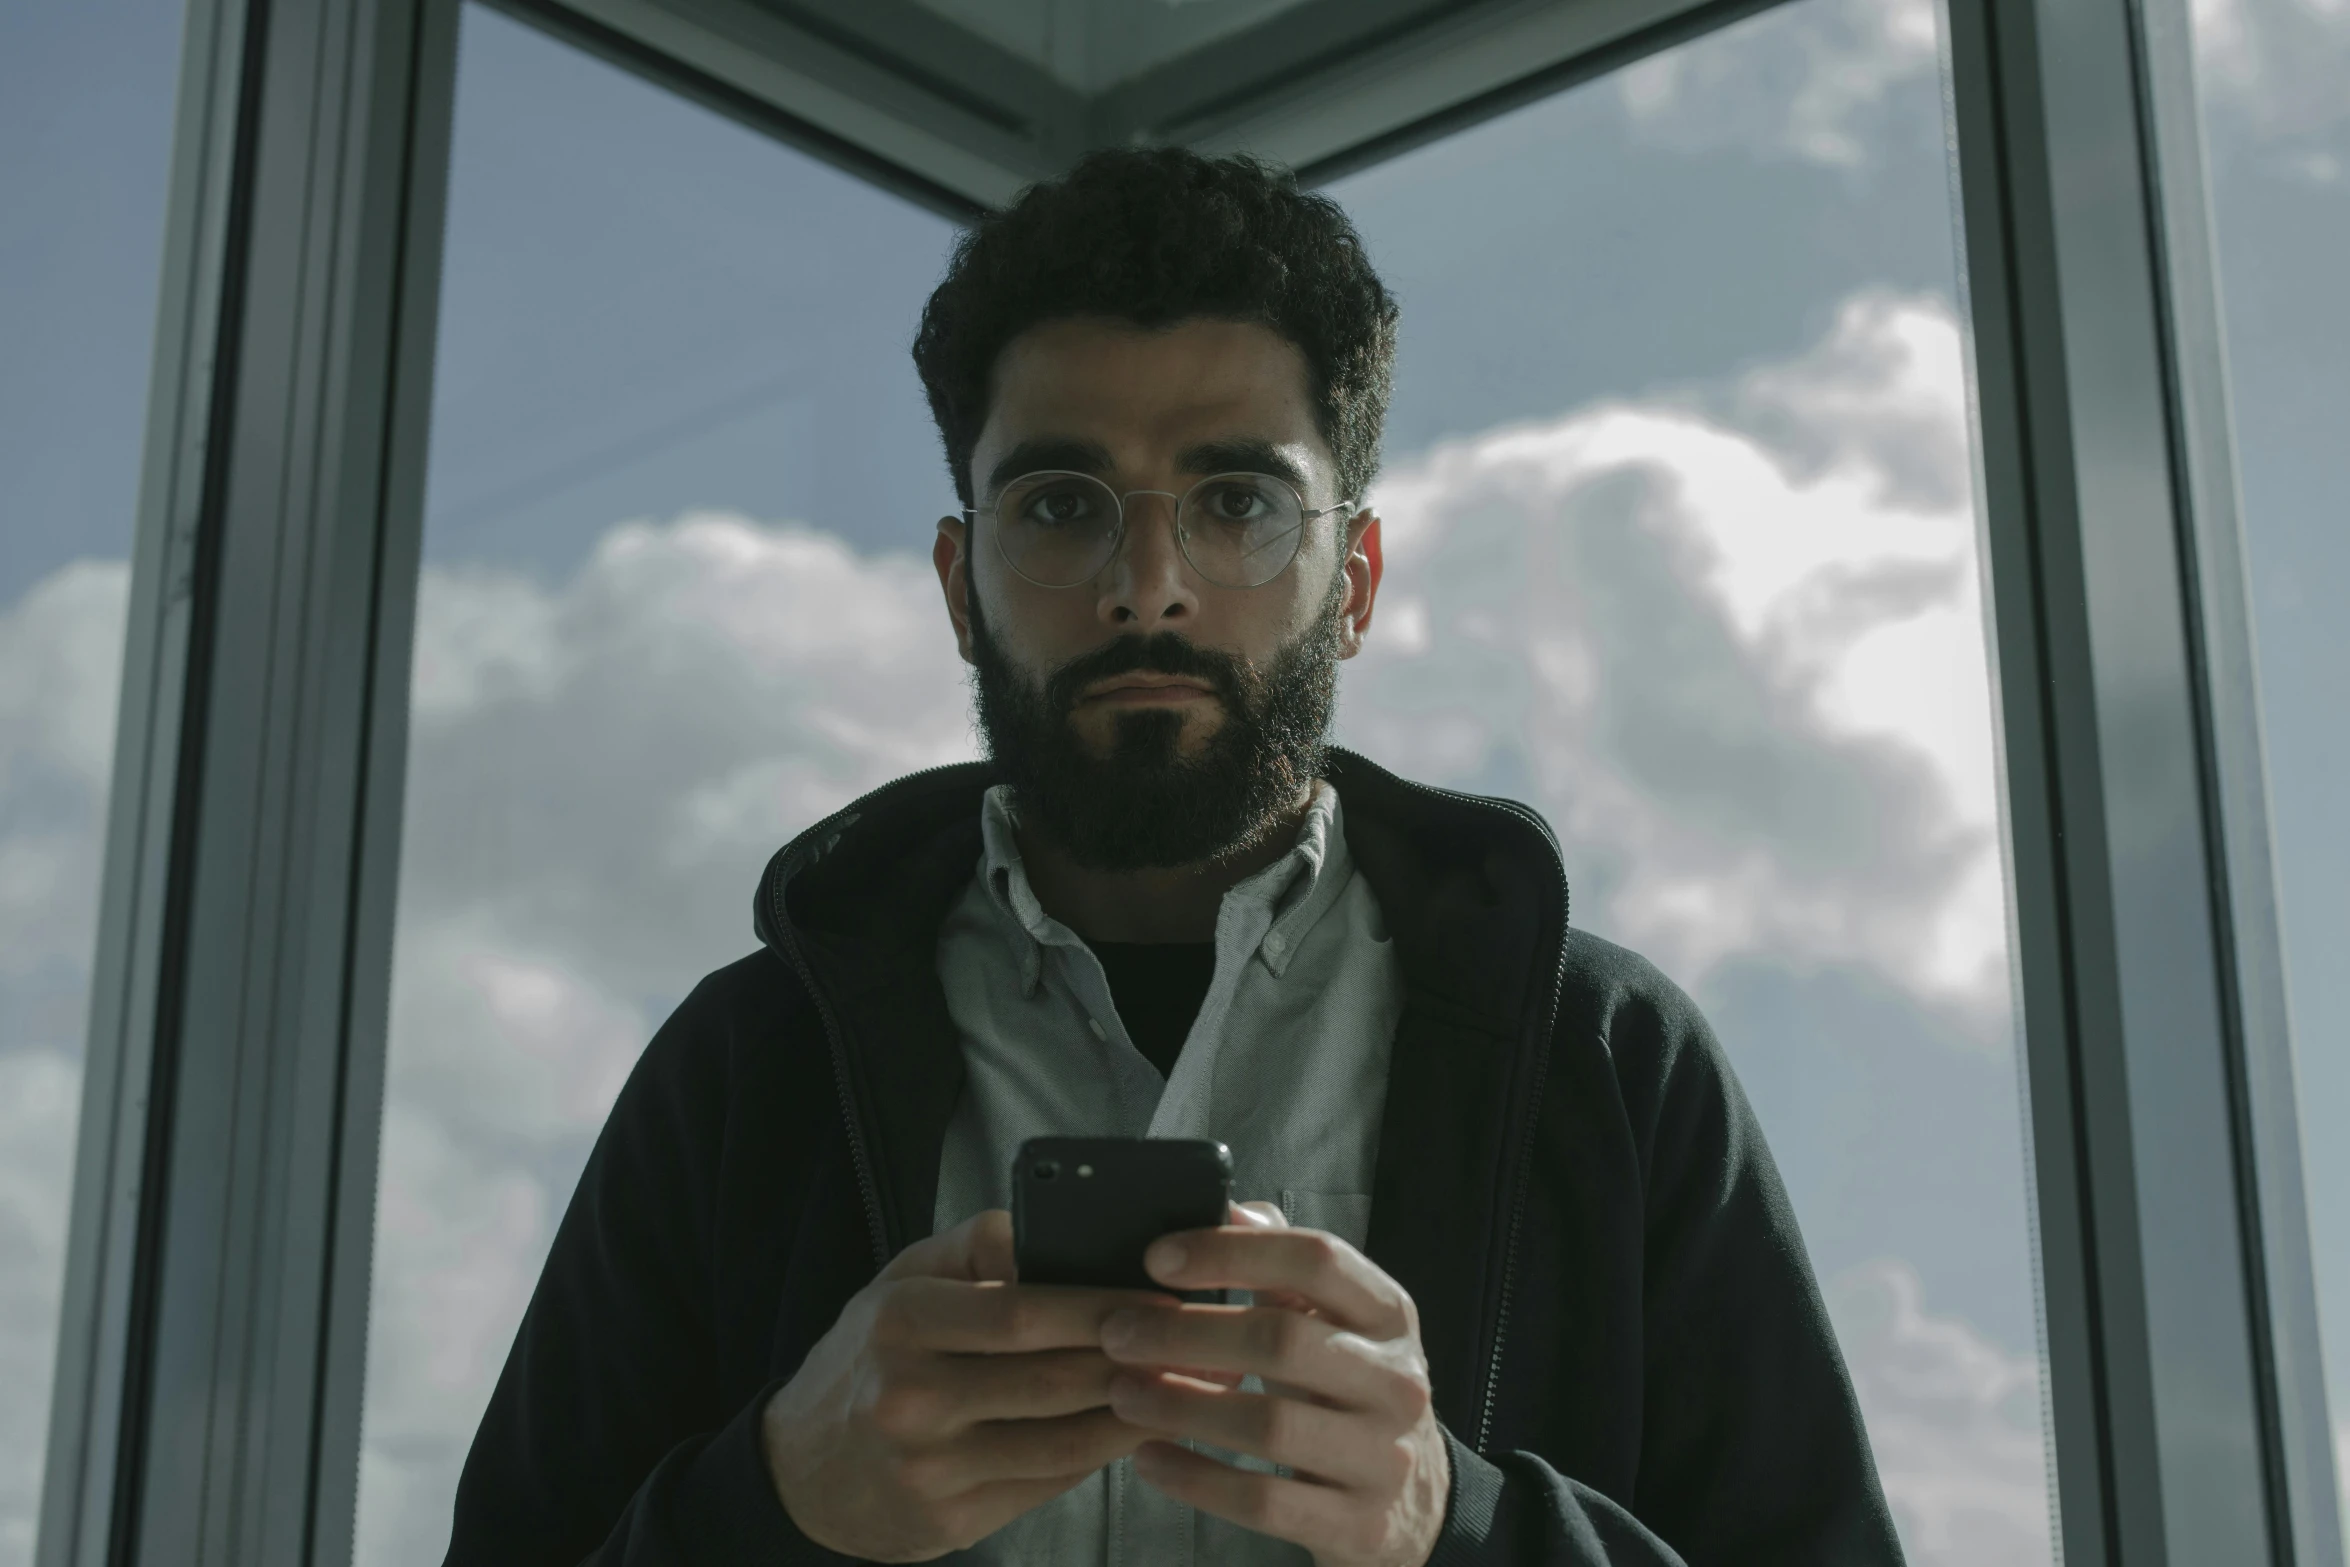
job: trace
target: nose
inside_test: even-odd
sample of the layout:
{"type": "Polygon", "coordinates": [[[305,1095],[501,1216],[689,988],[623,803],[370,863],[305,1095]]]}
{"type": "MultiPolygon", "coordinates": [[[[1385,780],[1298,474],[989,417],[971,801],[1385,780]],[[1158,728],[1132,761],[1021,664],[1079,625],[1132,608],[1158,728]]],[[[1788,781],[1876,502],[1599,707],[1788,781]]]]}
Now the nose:
{"type": "Polygon", "coordinates": [[[1099,578],[1099,618],[1120,630],[1144,634],[1183,626],[1199,612],[1198,584],[1180,548],[1175,525],[1176,498],[1156,492],[1134,492],[1125,499],[1125,524],[1119,550],[1099,578]]]}

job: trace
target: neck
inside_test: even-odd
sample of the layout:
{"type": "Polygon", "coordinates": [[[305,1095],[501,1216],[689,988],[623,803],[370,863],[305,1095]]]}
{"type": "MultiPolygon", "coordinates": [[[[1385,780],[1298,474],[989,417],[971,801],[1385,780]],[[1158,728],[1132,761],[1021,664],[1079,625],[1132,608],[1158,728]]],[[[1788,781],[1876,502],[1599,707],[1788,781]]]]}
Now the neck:
{"type": "Polygon", "coordinates": [[[1087,941],[1162,943],[1213,941],[1222,899],[1231,888],[1285,856],[1294,844],[1312,799],[1310,786],[1243,846],[1217,858],[1185,866],[1106,871],[1078,864],[1058,843],[1031,825],[1021,824],[1016,832],[1030,887],[1044,910],[1087,941]]]}

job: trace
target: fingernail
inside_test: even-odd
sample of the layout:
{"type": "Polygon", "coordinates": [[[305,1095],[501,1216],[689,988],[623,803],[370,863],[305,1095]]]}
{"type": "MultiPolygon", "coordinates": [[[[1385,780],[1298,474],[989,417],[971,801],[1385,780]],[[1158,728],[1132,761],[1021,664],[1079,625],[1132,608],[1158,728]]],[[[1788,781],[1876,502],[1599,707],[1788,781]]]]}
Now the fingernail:
{"type": "Polygon", "coordinates": [[[1151,1247],[1149,1259],[1150,1267],[1155,1274],[1163,1275],[1180,1271],[1187,1259],[1187,1248],[1179,1241],[1163,1238],[1151,1247]]]}

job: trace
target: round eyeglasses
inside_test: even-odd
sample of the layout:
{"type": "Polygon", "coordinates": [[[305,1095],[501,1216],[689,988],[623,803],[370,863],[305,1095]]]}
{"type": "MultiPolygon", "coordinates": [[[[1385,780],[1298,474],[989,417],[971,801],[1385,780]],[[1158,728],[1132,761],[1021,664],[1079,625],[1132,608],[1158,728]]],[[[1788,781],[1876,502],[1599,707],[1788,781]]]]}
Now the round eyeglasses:
{"type": "Polygon", "coordinates": [[[1137,490],[1121,494],[1093,475],[1066,471],[1043,471],[1023,475],[1007,483],[989,505],[965,510],[966,518],[991,517],[1000,555],[1015,573],[1038,586],[1063,589],[1089,582],[1114,559],[1125,533],[1127,504],[1139,496],[1161,496],[1175,503],[1175,538],[1185,559],[1204,581],[1226,588],[1254,588],[1274,580],[1296,557],[1307,524],[1323,516],[1350,513],[1353,502],[1309,510],[1296,490],[1277,476],[1234,472],[1202,478],[1180,496],[1165,491],[1137,490]]]}

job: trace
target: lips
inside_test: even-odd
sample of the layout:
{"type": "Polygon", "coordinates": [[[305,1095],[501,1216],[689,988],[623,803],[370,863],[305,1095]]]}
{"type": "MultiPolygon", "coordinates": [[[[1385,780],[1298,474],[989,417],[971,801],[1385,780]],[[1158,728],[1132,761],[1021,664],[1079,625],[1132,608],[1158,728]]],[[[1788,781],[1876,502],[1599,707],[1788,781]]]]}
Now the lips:
{"type": "Polygon", "coordinates": [[[1103,681],[1085,693],[1081,701],[1177,702],[1215,694],[1210,686],[1194,678],[1143,674],[1130,674],[1103,681]]]}

